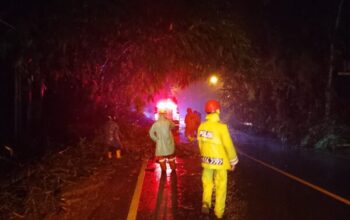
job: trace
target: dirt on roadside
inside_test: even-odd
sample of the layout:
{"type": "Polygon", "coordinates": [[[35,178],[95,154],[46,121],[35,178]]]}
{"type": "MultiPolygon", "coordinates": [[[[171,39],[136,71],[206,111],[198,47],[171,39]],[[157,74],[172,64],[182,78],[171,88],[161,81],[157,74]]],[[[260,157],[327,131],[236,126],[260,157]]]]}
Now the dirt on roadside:
{"type": "Polygon", "coordinates": [[[61,209],[54,213],[49,214],[43,219],[50,220],[67,220],[78,219],[82,220],[95,219],[126,219],[128,212],[130,202],[132,197],[140,167],[142,161],[126,155],[124,157],[118,160],[116,159],[112,159],[102,167],[93,175],[86,179],[70,187],[63,190],[61,201],[62,202],[61,209]]]}
{"type": "MultiPolygon", "coordinates": [[[[129,208],[136,184],[142,161],[141,157],[137,157],[130,155],[125,155],[121,160],[113,159],[106,164],[98,169],[95,174],[75,185],[65,189],[63,188],[61,209],[55,213],[51,213],[45,217],[45,220],[67,220],[78,219],[82,220],[105,219],[126,219],[128,214],[129,208]]],[[[198,150],[194,143],[179,143],[178,141],[177,146],[176,155],[183,157],[194,156],[198,154],[198,150]]],[[[149,155],[143,159],[152,159],[152,156],[149,155]]]]}

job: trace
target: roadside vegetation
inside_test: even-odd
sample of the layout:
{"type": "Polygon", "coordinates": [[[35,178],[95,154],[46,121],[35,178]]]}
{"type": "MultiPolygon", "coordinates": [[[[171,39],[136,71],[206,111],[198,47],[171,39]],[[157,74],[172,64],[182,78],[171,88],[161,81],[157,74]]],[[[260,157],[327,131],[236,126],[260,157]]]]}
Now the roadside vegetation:
{"type": "Polygon", "coordinates": [[[106,181],[113,175],[124,173],[123,177],[120,182],[129,182],[137,170],[142,160],[152,158],[154,151],[154,147],[147,135],[148,129],[150,126],[149,122],[145,119],[141,122],[139,117],[129,113],[127,120],[118,123],[122,129],[121,135],[122,139],[122,159],[107,159],[107,150],[102,141],[103,137],[103,133],[97,132],[103,129],[96,129],[96,135],[94,139],[88,140],[82,137],[77,143],[70,145],[63,145],[58,149],[49,151],[39,159],[17,164],[17,172],[8,172],[5,179],[1,180],[0,197],[2,202],[0,208],[0,219],[44,219],[49,214],[73,211],[75,204],[84,202],[84,196],[91,192],[97,192],[101,188],[106,186],[106,181]],[[82,184],[87,179],[92,180],[86,184],[82,184]]]}
{"type": "Polygon", "coordinates": [[[5,201],[0,210],[7,217],[25,218],[29,214],[40,218],[45,210],[58,208],[56,201],[60,199],[60,192],[65,186],[91,174],[95,167],[105,164],[98,140],[99,129],[110,114],[115,115],[124,133],[125,145],[139,157],[150,153],[141,148],[147,141],[146,129],[149,124],[142,115],[144,106],[161,91],[171,96],[178,90],[199,79],[205,78],[214,71],[219,74],[224,83],[222,90],[224,106],[231,110],[232,122],[251,122],[256,133],[272,135],[286,143],[309,148],[336,149],[349,143],[350,132],[349,101],[331,87],[332,100],[326,99],[329,66],[334,65],[334,72],[343,70],[341,63],[346,57],[345,50],[350,48],[345,31],[350,23],[340,22],[338,36],[332,40],[337,50],[333,63],[329,63],[331,35],[335,34],[332,28],[337,17],[338,4],[330,2],[319,4],[319,10],[300,2],[295,7],[314,9],[312,13],[301,11],[309,19],[300,27],[294,27],[294,21],[280,21],[273,18],[284,9],[266,1],[255,6],[261,13],[252,19],[240,12],[251,8],[238,7],[231,1],[209,1],[203,2],[175,1],[171,3],[164,1],[139,4],[143,1],[97,1],[83,0],[73,1],[57,0],[48,2],[37,0],[37,4],[27,2],[19,4],[15,1],[7,3],[0,9],[1,15],[0,58],[5,70],[4,78],[15,85],[8,88],[14,99],[6,98],[15,117],[14,124],[9,114],[3,130],[13,130],[15,134],[4,136],[2,142],[7,146],[1,154],[4,166],[13,166],[14,177],[3,176],[8,181],[1,190],[1,200],[5,201]],[[323,8],[330,8],[333,13],[323,14],[323,8]],[[37,201],[45,201],[47,207],[43,209],[37,201]],[[321,14],[324,20],[319,21],[321,14]]]}
{"type": "Polygon", "coordinates": [[[293,26],[294,19],[281,23],[271,19],[279,13],[273,4],[265,3],[254,7],[261,9],[261,23],[239,13],[245,8],[238,8],[230,1],[198,3],[179,2],[165,5],[162,1],[152,4],[143,5],[138,2],[116,1],[98,2],[83,0],[70,3],[63,1],[54,1],[49,4],[43,3],[39,6],[29,3],[21,4],[9,3],[3,16],[11,22],[0,27],[7,31],[1,37],[1,57],[6,63],[8,78],[15,81],[14,107],[15,121],[13,127],[15,139],[4,140],[17,150],[22,151],[20,142],[30,143],[29,151],[42,151],[41,147],[54,142],[67,141],[67,135],[76,141],[81,137],[91,136],[94,127],[103,121],[107,113],[119,114],[126,111],[142,112],[145,104],[161,91],[171,96],[177,91],[195,80],[204,78],[216,71],[224,81],[223,94],[227,106],[235,111],[231,113],[238,121],[251,121],[257,130],[273,134],[282,140],[297,145],[315,147],[321,141],[325,147],[333,147],[347,142],[349,118],[348,100],[334,90],[330,91],[332,99],[326,98],[329,66],[338,71],[342,71],[342,61],[345,57],[345,50],[338,49],[333,63],[329,63],[329,51],[330,41],[337,48],[347,48],[346,35],[346,17],[342,17],[342,8],[336,3],[320,3],[319,8],[331,8],[334,12],[323,16],[324,22],[319,22],[317,7],[313,15],[302,11],[309,19],[298,31],[293,26]],[[342,18],[336,32],[331,28],[338,17],[342,18]],[[330,39],[328,35],[339,36],[330,39]]]}

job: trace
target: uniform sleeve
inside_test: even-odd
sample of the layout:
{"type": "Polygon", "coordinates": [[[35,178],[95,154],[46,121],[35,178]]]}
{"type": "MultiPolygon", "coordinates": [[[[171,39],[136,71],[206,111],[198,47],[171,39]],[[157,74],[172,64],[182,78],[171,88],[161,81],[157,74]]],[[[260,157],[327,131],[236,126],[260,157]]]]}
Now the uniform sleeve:
{"type": "Polygon", "coordinates": [[[120,131],[119,130],[115,130],[113,136],[114,134],[114,139],[118,141],[119,144],[121,142],[120,135],[120,131]]]}
{"type": "Polygon", "coordinates": [[[120,137],[120,130],[118,125],[116,124],[115,123],[114,128],[113,135],[115,140],[116,140],[120,143],[121,142],[120,137]]]}
{"type": "Polygon", "coordinates": [[[236,151],[231,138],[227,125],[224,125],[223,127],[222,136],[222,140],[224,147],[231,165],[234,165],[238,163],[238,159],[236,151]]]}
{"type": "Polygon", "coordinates": [[[185,120],[185,124],[188,124],[189,119],[189,115],[187,114],[186,113],[185,120]]]}
{"type": "Polygon", "coordinates": [[[149,134],[152,140],[156,142],[158,138],[157,137],[155,133],[155,124],[153,124],[149,131],[149,134]]]}
{"type": "Polygon", "coordinates": [[[169,120],[170,125],[170,129],[176,128],[175,127],[175,123],[173,121],[169,120]]]}
{"type": "Polygon", "coordinates": [[[197,130],[197,140],[199,148],[200,150],[202,146],[202,142],[200,138],[200,132],[201,126],[199,126],[197,130]]]}

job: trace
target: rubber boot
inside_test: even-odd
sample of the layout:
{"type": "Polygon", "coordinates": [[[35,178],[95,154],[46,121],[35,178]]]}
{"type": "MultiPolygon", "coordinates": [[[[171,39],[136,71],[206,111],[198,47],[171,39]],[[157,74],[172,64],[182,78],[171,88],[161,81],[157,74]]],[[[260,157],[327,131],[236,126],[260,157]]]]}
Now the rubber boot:
{"type": "Polygon", "coordinates": [[[119,159],[121,158],[121,150],[119,149],[117,150],[116,151],[116,158],[119,159]]]}
{"type": "Polygon", "coordinates": [[[201,213],[207,215],[210,213],[210,209],[208,205],[204,203],[202,206],[201,213]]]}
{"type": "Polygon", "coordinates": [[[107,155],[107,156],[110,160],[112,157],[112,152],[110,150],[107,155]]]}
{"type": "Polygon", "coordinates": [[[160,167],[161,167],[161,171],[165,173],[166,171],[166,162],[164,161],[159,161],[160,167]]]}
{"type": "Polygon", "coordinates": [[[173,160],[169,160],[169,164],[171,169],[173,170],[171,171],[175,171],[176,170],[176,166],[175,159],[173,160]]]}

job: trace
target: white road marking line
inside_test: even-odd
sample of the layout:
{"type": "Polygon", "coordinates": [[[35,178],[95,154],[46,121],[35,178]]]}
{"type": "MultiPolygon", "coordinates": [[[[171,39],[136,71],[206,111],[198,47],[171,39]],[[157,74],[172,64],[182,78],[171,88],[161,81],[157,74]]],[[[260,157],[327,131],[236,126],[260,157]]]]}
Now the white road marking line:
{"type": "Polygon", "coordinates": [[[148,160],[144,160],[141,166],[141,167],[137,182],[133,196],[129,210],[127,218],[127,220],[135,220],[137,216],[137,214],[139,202],[141,195],[142,189],[145,173],[145,169],[147,165],[148,160]]]}
{"type": "Polygon", "coordinates": [[[245,153],[240,150],[237,150],[239,153],[248,158],[258,163],[275,171],[292,179],[315,190],[320,192],[330,197],[343,203],[347,205],[350,205],[350,200],[331,192],[321,187],[304,180],[298,177],[279,169],[262,161],[255,158],[245,153]]]}

